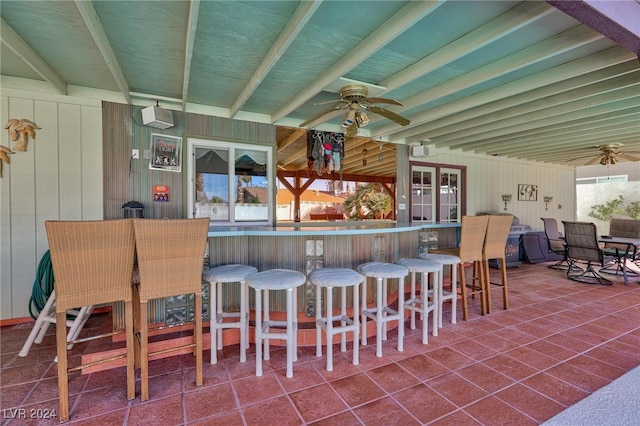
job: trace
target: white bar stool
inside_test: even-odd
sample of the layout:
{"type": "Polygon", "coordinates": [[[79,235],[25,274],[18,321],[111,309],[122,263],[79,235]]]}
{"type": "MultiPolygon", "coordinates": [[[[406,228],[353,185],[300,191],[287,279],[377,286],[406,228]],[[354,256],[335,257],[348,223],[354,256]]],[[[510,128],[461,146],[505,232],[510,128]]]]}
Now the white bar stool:
{"type": "Polygon", "coordinates": [[[410,324],[411,330],[416,328],[415,321],[416,313],[420,313],[423,321],[422,338],[422,344],[428,344],[428,317],[431,312],[433,316],[433,336],[438,336],[438,325],[439,299],[441,280],[443,265],[426,260],[415,258],[401,258],[395,263],[407,268],[410,273],[410,298],[404,302],[404,309],[411,311],[410,324]],[[420,287],[420,295],[416,295],[416,273],[421,274],[420,287]],[[429,275],[431,275],[431,286],[432,290],[429,290],[429,275]]]}
{"type": "Polygon", "coordinates": [[[367,287],[366,282],[362,287],[362,345],[366,347],[367,341],[367,336],[366,323],[368,318],[376,322],[377,331],[376,340],[376,357],[382,357],[382,339],[386,340],[387,323],[390,321],[398,321],[398,351],[403,352],[404,324],[404,295],[403,278],[408,275],[408,270],[404,266],[389,263],[377,262],[368,262],[358,266],[358,271],[366,277],[376,278],[376,306],[367,310],[367,287]],[[387,299],[388,279],[393,279],[397,278],[399,282],[398,295],[398,309],[397,312],[387,305],[387,299]]]}
{"type": "Polygon", "coordinates": [[[273,269],[253,274],[247,278],[247,285],[255,289],[255,314],[256,376],[262,376],[262,363],[263,359],[262,346],[264,340],[264,360],[269,360],[269,339],[281,339],[286,341],[287,357],[286,378],[293,378],[293,361],[297,359],[297,288],[306,282],[306,276],[299,272],[286,269],[273,269]],[[270,290],[286,290],[286,321],[272,321],[269,317],[269,294],[270,290]],[[284,333],[269,332],[271,327],[286,328],[284,333]],[[263,305],[264,307],[264,318],[263,315],[263,305]],[[262,294],[264,290],[264,299],[262,294]]]}
{"type": "Polygon", "coordinates": [[[321,333],[323,329],[326,333],[327,355],[327,371],[333,371],[332,353],[333,349],[333,336],[341,333],[341,351],[346,353],[346,332],[353,332],[353,365],[359,364],[359,300],[359,286],[365,279],[361,274],[351,269],[343,268],[325,268],[314,270],[309,276],[310,282],[316,286],[316,357],[322,357],[321,333]],[[339,315],[333,315],[333,287],[341,288],[341,306],[339,315]],[[347,287],[353,287],[353,318],[347,316],[347,287]],[[322,287],[325,291],[325,316],[322,315],[322,287]],[[340,321],[340,326],[334,326],[334,321],[340,321]]]}
{"type": "Polygon", "coordinates": [[[246,282],[247,277],[258,272],[257,268],[251,266],[239,264],[229,264],[208,269],[203,272],[203,280],[210,282],[210,304],[211,310],[210,331],[211,353],[210,364],[217,364],[217,350],[223,350],[223,342],[222,333],[224,329],[238,328],[240,336],[240,362],[246,362],[246,351],[249,344],[248,327],[249,311],[248,306],[249,294],[246,282]],[[222,304],[222,293],[223,285],[238,282],[240,286],[240,312],[224,312],[222,304]],[[237,321],[224,321],[228,318],[237,318],[237,321]]]}
{"type": "Polygon", "coordinates": [[[456,325],[457,303],[458,294],[457,289],[457,272],[461,259],[457,256],[432,253],[423,253],[419,255],[423,259],[443,265],[443,269],[446,265],[451,267],[451,291],[444,290],[443,281],[444,272],[440,274],[440,282],[439,287],[440,293],[438,298],[439,304],[438,323],[438,327],[442,329],[443,323],[443,303],[448,300],[450,300],[452,304],[452,312],[451,323],[456,325]]]}

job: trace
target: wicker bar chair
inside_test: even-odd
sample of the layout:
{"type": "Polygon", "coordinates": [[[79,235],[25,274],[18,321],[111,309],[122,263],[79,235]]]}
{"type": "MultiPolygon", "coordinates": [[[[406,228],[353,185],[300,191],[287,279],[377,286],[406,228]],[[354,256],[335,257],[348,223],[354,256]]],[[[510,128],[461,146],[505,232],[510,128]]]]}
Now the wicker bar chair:
{"type": "Polygon", "coordinates": [[[140,281],[137,293],[139,300],[139,318],[141,386],[141,401],[149,400],[148,367],[149,357],[158,354],[192,347],[196,358],[196,386],[202,385],[203,381],[202,326],[202,270],[209,223],[209,218],[199,218],[195,219],[133,219],[140,281]],[[148,301],[155,299],[194,293],[194,322],[193,343],[153,352],[149,351],[148,301]]]}
{"type": "Polygon", "coordinates": [[[134,347],[132,291],[131,282],[135,251],[134,233],[131,221],[125,219],[104,221],[46,221],[45,225],[53,268],[55,273],[56,309],[56,336],[57,342],[60,421],[69,421],[68,372],[121,358],[126,358],[127,379],[127,399],[135,399],[134,347]],[[67,345],[113,335],[123,331],[116,331],[71,342],[67,342],[66,317],[67,311],[79,307],[110,303],[117,301],[124,301],[125,314],[126,354],[119,356],[114,356],[87,364],[68,368],[67,345]]]}
{"type": "Polygon", "coordinates": [[[489,217],[486,215],[482,216],[462,216],[460,243],[459,247],[433,250],[429,253],[456,256],[462,261],[458,264],[459,272],[459,288],[462,301],[463,319],[467,320],[469,315],[468,302],[468,296],[475,297],[476,293],[479,295],[482,315],[486,314],[486,291],[487,285],[484,274],[483,259],[483,248],[489,217]],[[473,267],[473,273],[470,282],[466,282],[465,267],[465,263],[472,263],[473,267]]]}
{"type": "Polygon", "coordinates": [[[502,286],[503,309],[508,310],[508,291],[505,248],[512,223],[513,217],[510,215],[490,215],[487,227],[483,250],[483,265],[485,269],[486,287],[486,301],[487,313],[491,313],[491,285],[502,286]],[[501,283],[491,282],[489,270],[489,259],[498,259],[498,266],[500,270],[501,278],[501,283]]]}

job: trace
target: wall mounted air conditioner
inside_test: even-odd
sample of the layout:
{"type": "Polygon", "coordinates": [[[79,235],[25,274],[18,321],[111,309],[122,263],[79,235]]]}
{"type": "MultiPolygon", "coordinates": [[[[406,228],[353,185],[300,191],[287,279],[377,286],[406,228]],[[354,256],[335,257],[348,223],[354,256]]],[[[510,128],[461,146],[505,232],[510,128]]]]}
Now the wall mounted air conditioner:
{"type": "Polygon", "coordinates": [[[412,155],[413,157],[422,158],[427,158],[428,156],[428,147],[421,145],[417,145],[412,147],[412,155]]]}
{"type": "Polygon", "coordinates": [[[166,129],[174,126],[172,111],[160,108],[156,106],[150,106],[142,109],[142,114],[143,124],[148,126],[157,128],[162,129],[166,129]]]}

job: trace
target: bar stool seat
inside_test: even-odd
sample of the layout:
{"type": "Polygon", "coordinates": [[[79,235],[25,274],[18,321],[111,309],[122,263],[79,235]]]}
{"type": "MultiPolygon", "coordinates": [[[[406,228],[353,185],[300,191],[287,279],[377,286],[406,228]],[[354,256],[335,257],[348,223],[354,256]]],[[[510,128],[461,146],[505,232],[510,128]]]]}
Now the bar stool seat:
{"type": "Polygon", "coordinates": [[[418,258],[402,258],[396,261],[396,263],[409,269],[411,279],[410,298],[404,302],[404,308],[411,311],[410,329],[416,329],[415,320],[416,312],[420,313],[423,320],[422,341],[423,345],[428,343],[428,317],[431,312],[433,316],[433,328],[432,332],[434,336],[438,336],[439,306],[439,296],[441,292],[440,286],[442,282],[441,277],[443,268],[442,264],[418,258]],[[419,297],[416,293],[416,273],[422,274],[420,282],[421,287],[419,297]],[[432,290],[429,290],[428,274],[431,274],[432,290]]]}
{"type": "Polygon", "coordinates": [[[376,357],[382,357],[382,339],[386,340],[387,323],[390,321],[398,321],[398,351],[403,352],[404,324],[404,291],[402,279],[408,275],[408,270],[403,266],[389,263],[377,262],[368,262],[358,266],[358,272],[367,277],[371,277],[376,279],[376,306],[372,308],[367,309],[367,286],[363,284],[362,299],[362,309],[361,313],[362,321],[362,344],[364,347],[367,343],[367,337],[366,322],[368,318],[376,322],[377,335],[376,336],[376,357]],[[393,310],[387,303],[388,279],[393,279],[395,278],[399,280],[398,303],[398,310],[393,310]]]}
{"type": "Polygon", "coordinates": [[[258,272],[257,268],[251,266],[239,264],[229,264],[210,268],[203,272],[203,280],[210,282],[210,297],[211,311],[210,331],[211,351],[210,364],[217,364],[217,350],[223,350],[223,342],[222,333],[223,329],[239,328],[240,338],[240,362],[246,362],[246,350],[249,345],[248,332],[248,320],[249,316],[248,291],[246,283],[246,278],[258,272]],[[224,311],[222,304],[222,291],[224,284],[239,282],[240,286],[240,308],[239,312],[224,311]],[[228,318],[236,318],[238,321],[224,321],[228,318]]]}
{"type": "Polygon", "coordinates": [[[423,253],[419,255],[423,259],[443,265],[443,270],[445,266],[451,267],[451,290],[449,291],[444,290],[443,280],[444,272],[440,274],[440,282],[438,287],[439,291],[438,302],[438,327],[443,328],[443,303],[450,299],[452,306],[451,324],[456,324],[457,304],[458,291],[457,290],[457,270],[461,260],[458,256],[433,253],[423,253]]]}
{"type": "Polygon", "coordinates": [[[353,365],[359,365],[359,315],[358,311],[359,303],[359,286],[365,279],[361,274],[351,269],[343,268],[321,268],[313,271],[309,276],[309,281],[316,287],[316,300],[318,304],[316,308],[316,356],[322,357],[321,331],[325,330],[327,345],[327,371],[333,371],[332,353],[333,349],[333,336],[341,333],[341,351],[346,353],[346,332],[353,332],[353,365]],[[341,306],[339,315],[333,315],[333,287],[341,288],[341,306]],[[347,316],[347,287],[353,287],[353,318],[347,316]],[[325,316],[322,315],[322,288],[325,288],[325,316]],[[334,321],[340,321],[340,326],[334,326],[334,321]]]}
{"type": "Polygon", "coordinates": [[[255,289],[255,314],[256,376],[262,376],[262,360],[269,360],[269,339],[281,339],[286,341],[287,357],[286,378],[293,378],[293,361],[297,359],[297,288],[306,282],[306,276],[299,272],[286,269],[274,269],[252,274],[246,279],[247,285],[255,289]],[[276,291],[281,290],[286,291],[286,321],[274,321],[269,319],[269,291],[276,291]],[[285,333],[277,333],[269,331],[271,327],[285,328],[285,333]],[[262,350],[262,343],[264,342],[264,356],[262,350]],[[264,299],[262,293],[264,290],[264,299]]]}

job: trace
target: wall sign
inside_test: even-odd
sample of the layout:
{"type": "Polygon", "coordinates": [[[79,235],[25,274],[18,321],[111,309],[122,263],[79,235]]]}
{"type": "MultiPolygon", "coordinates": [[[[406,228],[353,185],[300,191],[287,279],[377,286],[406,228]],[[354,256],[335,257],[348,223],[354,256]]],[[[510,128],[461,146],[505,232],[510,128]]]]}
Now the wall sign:
{"type": "Polygon", "coordinates": [[[156,202],[168,202],[169,200],[169,189],[167,186],[163,185],[155,185],[153,189],[153,200],[156,202]]]}
{"type": "Polygon", "coordinates": [[[537,201],[538,185],[526,184],[518,184],[518,201],[537,201]]]}
{"type": "Polygon", "coordinates": [[[150,153],[150,161],[149,168],[159,170],[177,172],[181,172],[181,154],[182,138],[160,134],[151,134],[150,153]]]}

